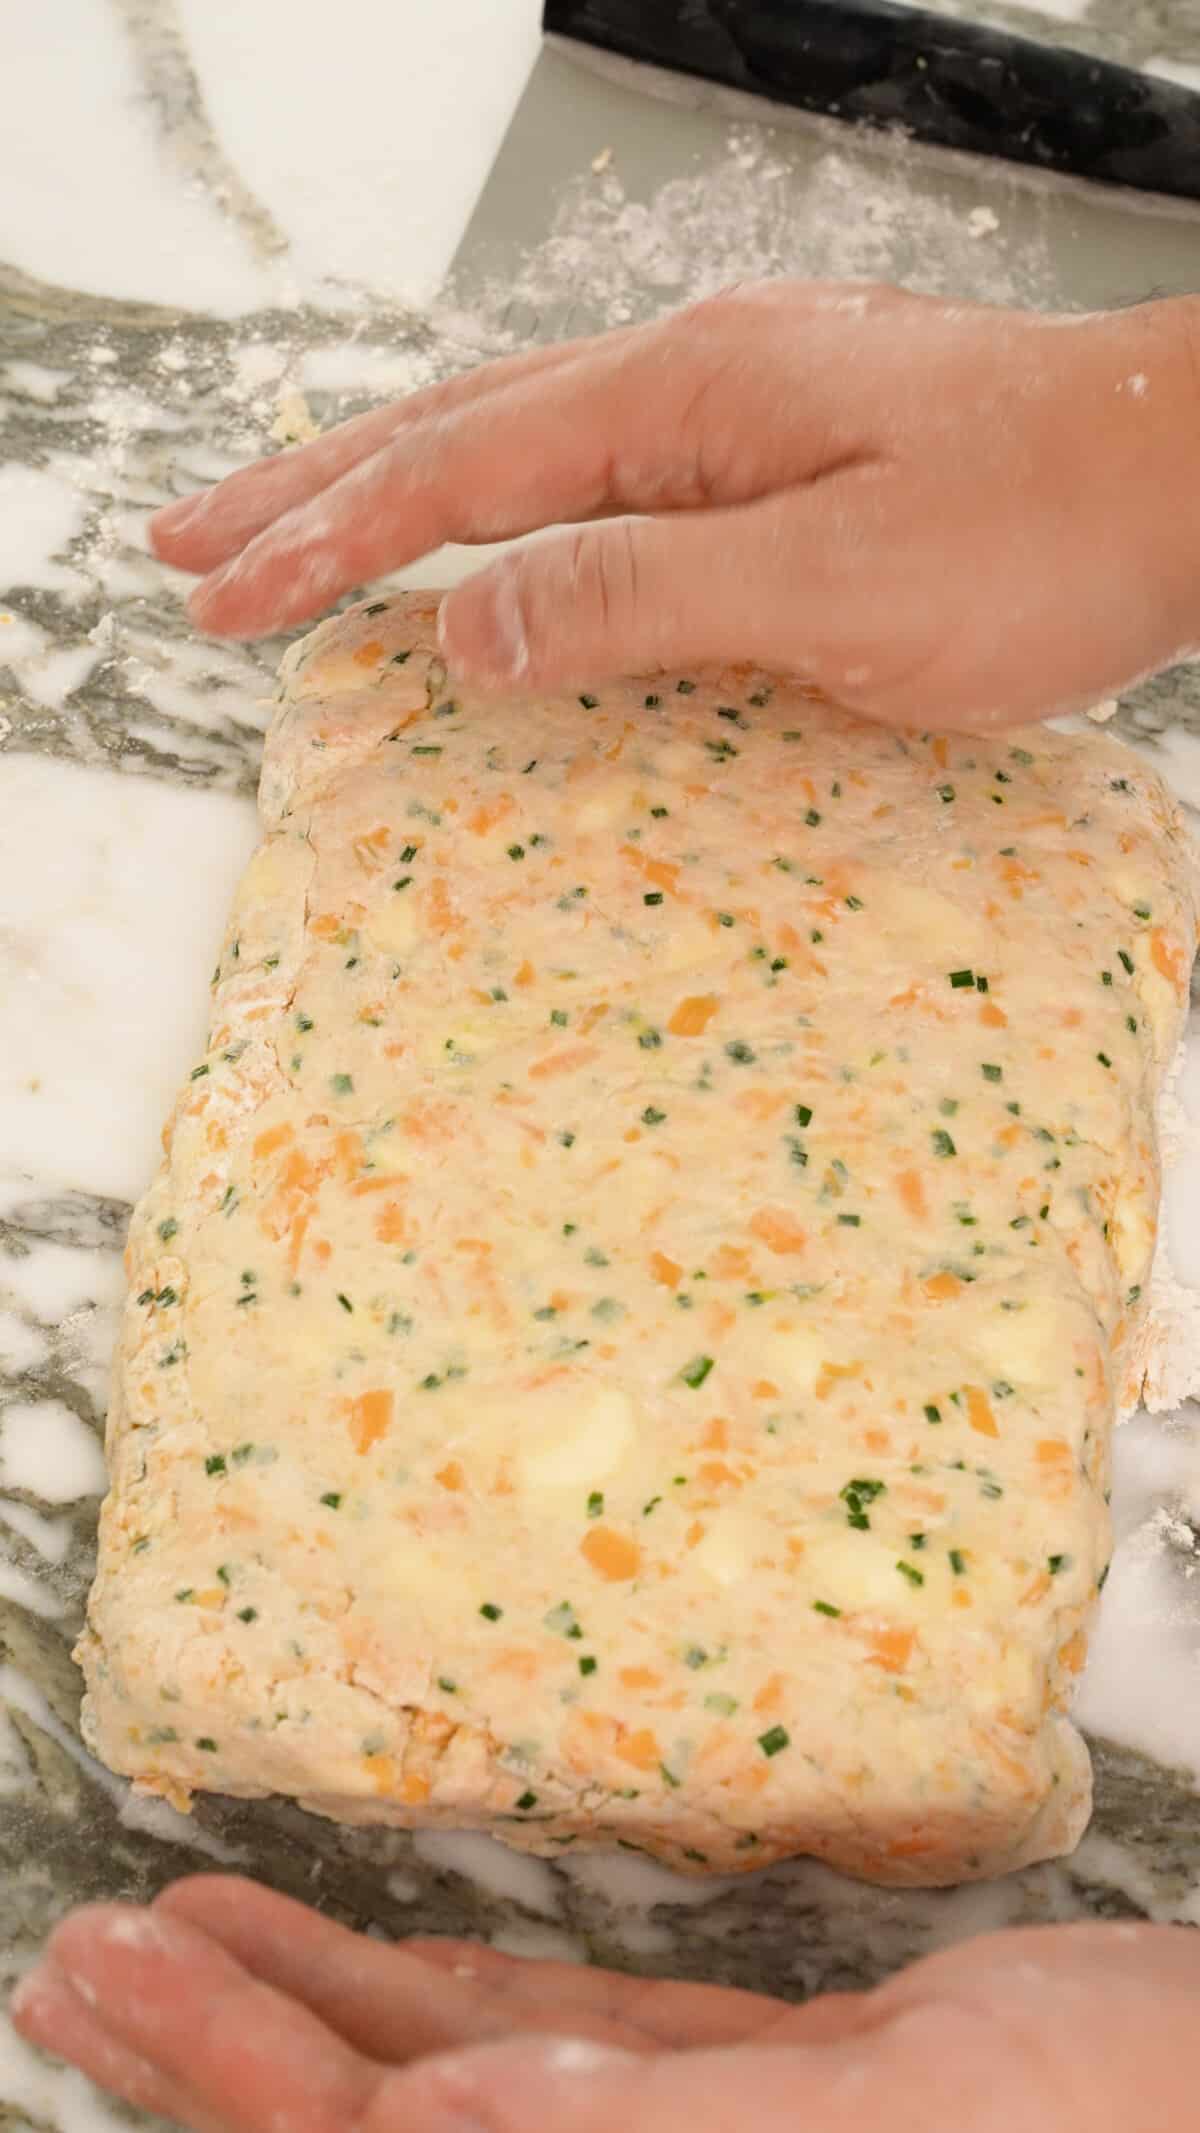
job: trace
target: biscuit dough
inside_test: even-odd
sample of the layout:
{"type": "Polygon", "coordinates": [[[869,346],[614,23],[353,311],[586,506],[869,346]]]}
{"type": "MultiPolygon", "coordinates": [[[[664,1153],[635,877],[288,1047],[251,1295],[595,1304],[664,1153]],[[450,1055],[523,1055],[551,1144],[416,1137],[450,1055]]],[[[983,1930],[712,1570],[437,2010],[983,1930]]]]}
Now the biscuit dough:
{"type": "Polygon", "coordinates": [[[745,1869],[800,1852],[879,1882],[935,1885],[1001,1873],[1070,1848],[1089,1814],[1089,1757],[1066,1712],[1111,1543],[1105,1499],[1113,1413],[1140,1389],[1158,1196],[1155,1102],[1183,1026],[1197,915],[1197,870],[1173,803],[1140,759],[1096,735],[908,736],[857,723],[780,680],[741,668],[608,686],[564,700],[484,701],[448,678],[435,650],[433,595],[361,604],[292,649],[262,777],[263,843],[240,887],[214,982],[210,1044],[177,1103],[161,1172],[134,1216],[98,1575],[83,1641],[87,1740],[111,1767],[185,1805],[194,1790],[290,1795],[342,1821],[483,1826],[533,1852],[618,1840],[695,1871],[745,1869]]]}

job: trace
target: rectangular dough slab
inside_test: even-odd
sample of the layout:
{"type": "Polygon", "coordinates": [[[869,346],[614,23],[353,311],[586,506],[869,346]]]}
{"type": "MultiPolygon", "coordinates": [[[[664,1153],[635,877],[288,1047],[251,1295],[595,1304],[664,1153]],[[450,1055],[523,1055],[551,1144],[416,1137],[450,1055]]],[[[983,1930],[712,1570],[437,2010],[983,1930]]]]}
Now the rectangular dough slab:
{"type": "Polygon", "coordinates": [[[1197,923],[1196,866],[1173,804],[1140,760],[1108,741],[1032,731],[988,740],[900,735],[861,724],[749,669],[611,686],[564,700],[487,703],[449,681],[434,651],[434,597],[374,601],[324,625],[288,656],[262,784],[263,844],[241,884],[214,983],[211,1040],[177,1103],[161,1172],[134,1216],[98,1575],[80,1655],[88,1680],[86,1739],[111,1767],[185,1805],[194,1790],[288,1795],[343,1821],[485,1826],[532,1851],[621,1840],[685,1868],[735,1870],[803,1852],[877,1881],[932,1885],[997,1874],[1070,1848],[1089,1813],[1089,1758],[1066,1713],[1111,1543],[1105,1502],[1112,1417],[1140,1387],[1158,1196],[1155,1101],[1181,1032],[1197,923]]]}

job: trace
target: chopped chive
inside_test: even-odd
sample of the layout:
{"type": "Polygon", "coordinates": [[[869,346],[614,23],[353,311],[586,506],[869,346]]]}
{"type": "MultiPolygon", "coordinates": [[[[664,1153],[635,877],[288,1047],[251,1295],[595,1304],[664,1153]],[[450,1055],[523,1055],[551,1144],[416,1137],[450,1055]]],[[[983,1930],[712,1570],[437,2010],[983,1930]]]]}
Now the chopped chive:
{"type": "Polygon", "coordinates": [[[952,1157],[957,1154],[956,1145],[950,1134],[944,1129],[934,1129],[931,1135],[933,1151],[938,1157],[952,1157]]]}
{"type": "Polygon", "coordinates": [[[683,1368],[680,1373],[681,1380],[692,1389],[696,1389],[704,1383],[714,1367],[714,1359],[706,1355],[699,1355],[683,1368]]]}
{"type": "Polygon", "coordinates": [[[783,1751],[790,1745],[790,1735],[782,1725],[776,1725],[759,1737],[758,1744],[766,1757],[771,1758],[783,1751]]]}
{"type": "Polygon", "coordinates": [[[652,891],[643,894],[643,904],[652,907],[661,905],[665,899],[662,891],[652,891]]]}
{"type": "Polygon", "coordinates": [[[924,1573],[903,1559],[899,1559],[895,1567],[911,1584],[918,1587],[925,1583],[924,1573]]]}
{"type": "Polygon", "coordinates": [[[1134,973],[1135,965],[1133,960],[1124,949],[1118,949],[1118,957],[1127,973],[1131,975],[1134,973]]]}
{"type": "Polygon", "coordinates": [[[598,1662],[594,1656],[586,1655],[579,1658],[578,1665],[579,1673],[585,1677],[592,1675],[597,1671],[598,1662]]]}
{"type": "Polygon", "coordinates": [[[948,973],[949,983],[953,989],[972,989],[975,984],[975,974],[969,970],[958,970],[948,973]]]}
{"type": "Polygon", "coordinates": [[[925,1403],[924,1412],[927,1421],[933,1424],[941,1424],[942,1418],[939,1407],[933,1403],[925,1403]]]}
{"type": "Polygon", "coordinates": [[[1047,1560],[1047,1566],[1049,1573],[1053,1576],[1057,1575],[1065,1568],[1070,1567],[1072,1559],[1069,1555],[1060,1553],[1049,1556],[1047,1560]]]}
{"type": "Polygon", "coordinates": [[[813,1603],[814,1611],[830,1618],[840,1618],[842,1610],[836,1606],[823,1600],[818,1600],[813,1603]]]}
{"type": "Polygon", "coordinates": [[[1112,1065],[1112,1061],[1110,1057],[1102,1051],[1098,1051],[1096,1055],[1098,1062],[1107,1069],[1111,1069],[1112,1065]]]}
{"type": "Polygon", "coordinates": [[[1001,1081],[1003,1077],[1003,1070],[1000,1065],[992,1063],[982,1063],[981,1071],[984,1078],[993,1083],[1001,1081]]]}
{"type": "Polygon", "coordinates": [[[320,1503],[324,1506],[335,1510],[340,1509],[343,1501],[342,1492],[330,1491],[323,1494],[320,1498],[320,1503]]]}
{"type": "Polygon", "coordinates": [[[952,1548],[949,1552],[949,1559],[952,1570],[955,1575],[961,1575],[965,1573],[966,1567],[966,1561],[963,1552],[956,1548],[952,1548]]]}
{"type": "Polygon", "coordinates": [[[653,1105],[647,1105],[641,1115],[642,1123],[650,1127],[657,1126],[665,1121],[667,1114],[662,1110],[653,1105]]]}
{"type": "Polygon", "coordinates": [[[794,1109],[794,1114],[797,1124],[802,1127],[807,1127],[811,1122],[813,1113],[810,1107],[804,1104],[797,1104],[794,1109]]]}
{"type": "Polygon", "coordinates": [[[349,1314],[353,1314],[354,1306],[348,1298],[343,1292],[337,1292],[337,1300],[340,1306],[349,1314]]]}
{"type": "Polygon", "coordinates": [[[352,1075],[340,1071],[331,1077],[331,1088],[335,1094],[342,1095],[353,1093],[354,1085],[352,1075]]]}
{"type": "Polygon", "coordinates": [[[238,1611],[238,1620],[247,1624],[251,1623],[258,1618],[258,1610],[251,1605],[238,1611]]]}
{"type": "Polygon", "coordinates": [[[227,1470],[227,1463],[224,1454],[208,1455],[205,1460],[205,1472],[209,1477],[224,1475],[227,1470]]]}
{"type": "Polygon", "coordinates": [[[527,1811],[537,1804],[537,1794],[530,1790],[526,1790],[515,1803],[517,1811],[527,1811]]]}
{"type": "Polygon", "coordinates": [[[479,1611],[480,1615],[492,1622],[499,1620],[503,1613],[503,1609],[491,1602],[481,1604],[479,1611]]]}

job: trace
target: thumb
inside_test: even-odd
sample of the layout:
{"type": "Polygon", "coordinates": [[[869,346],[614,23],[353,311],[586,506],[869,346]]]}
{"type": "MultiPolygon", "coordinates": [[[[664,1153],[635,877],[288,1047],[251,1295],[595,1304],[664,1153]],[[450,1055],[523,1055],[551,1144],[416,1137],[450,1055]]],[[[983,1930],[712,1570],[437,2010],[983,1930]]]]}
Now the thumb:
{"type": "Polygon", "coordinates": [[[619,517],[576,528],[527,543],[446,594],[439,617],[440,648],[455,673],[493,688],[549,689],[685,663],[750,658],[812,674],[828,645],[833,601],[840,610],[845,601],[806,526],[807,499],[793,495],[735,509],[659,517],[619,517]]]}

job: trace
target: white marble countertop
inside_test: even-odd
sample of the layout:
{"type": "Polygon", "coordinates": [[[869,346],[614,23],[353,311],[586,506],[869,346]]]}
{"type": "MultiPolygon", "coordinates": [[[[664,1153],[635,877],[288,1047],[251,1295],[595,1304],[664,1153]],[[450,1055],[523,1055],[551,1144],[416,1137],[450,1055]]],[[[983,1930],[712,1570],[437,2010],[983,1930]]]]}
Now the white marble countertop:
{"type": "MultiPolygon", "coordinates": [[[[512,1947],[803,1991],[875,1976],[922,1948],[1011,1918],[1123,1913],[1200,1920],[1200,1412],[1137,1418],[1118,1441],[1116,1509],[1119,1546],[1079,1710],[1099,1747],[1100,1815],[1076,1859],[981,1891],[882,1897],[805,1864],[745,1886],[687,1884],[627,1856],[546,1867],[476,1837],[405,1838],[334,1832],[291,1809],[203,1808],[193,1823],[141,1802],[90,1763],[73,1732],[79,1690],[67,1655],[86,1591],[102,1471],[99,1440],[128,1206],[153,1168],[160,1122],[200,1039],[207,977],[232,885],[255,837],[252,798],[268,673],[278,649],[209,645],[188,632],[176,583],[144,553],[146,510],[265,448],[307,409],[324,423],[500,345],[506,325],[496,309],[457,309],[443,279],[538,48],[537,0],[343,0],[335,15],[287,0],[58,0],[6,29],[0,168],[0,979],[0,1901],[0,1987],[25,1964],[48,1925],[81,1895],[146,1892],[206,1861],[232,1862],[376,1931],[474,1931],[512,1947]]],[[[846,138],[818,154],[805,206],[785,249],[756,220],[774,172],[771,145],[742,123],[706,189],[682,170],[648,205],[626,197],[620,170],[588,175],[602,141],[580,143],[582,181],[526,283],[541,292],[591,264],[617,317],[635,270],[656,289],[697,287],[711,268],[912,273],[932,287],[1051,300],[1056,264],[1005,211],[1008,180],[982,180],[999,213],[974,224],[899,160],[857,159],[846,138]]],[[[1044,0],[1042,12],[1083,40],[1183,75],[1200,59],[1200,14],[1190,1],[1044,0]]],[[[0,2027],[0,2126],[72,2129],[115,2124],[81,2082],[44,2067],[0,2027]]],[[[1117,724],[1200,803],[1195,680],[1176,675],[1123,704],[1117,724]]],[[[1169,1217],[1177,1276],[1200,1286],[1200,1157],[1182,1148],[1171,1176],[1169,1217]]],[[[1193,1046],[1181,1095],[1200,1122],[1200,1045],[1193,1046]]],[[[407,575],[434,583],[465,563],[451,554],[407,575]]],[[[1000,0],[987,14],[1036,29],[1033,12],[1000,0]]]]}

